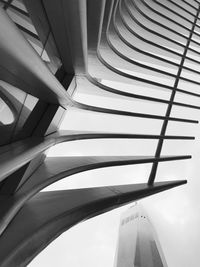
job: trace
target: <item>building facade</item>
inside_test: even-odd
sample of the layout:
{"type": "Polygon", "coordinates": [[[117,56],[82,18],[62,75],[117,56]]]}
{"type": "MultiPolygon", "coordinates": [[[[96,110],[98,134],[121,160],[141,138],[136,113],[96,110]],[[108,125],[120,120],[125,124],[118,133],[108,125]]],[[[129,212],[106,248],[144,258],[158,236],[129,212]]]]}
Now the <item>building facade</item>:
{"type": "Polygon", "coordinates": [[[168,178],[164,181],[155,182],[163,165],[173,161],[177,164],[181,161],[191,159],[191,153],[165,154],[166,147],[174,146],[179,142],[194,142],[194,136],[189,133],[185,134],[180,130],[183,124],[188,129],[197,125],[198,121],[192,112],[200,109],[196,102],[199,98],[199,28],[199,2],[195,0],[168,1],[144,0],[33,0],[1,0],[0,17],[0,166],[0,198],[2,204],[0,208],[0,266],[25,266],[43,249],[59,235],[77,223],[125,204],[186,183],[186,177],[178,178],[168,178]],[[145,183],[117,185],[50,192],[40,192],[48,185],[77,173],[98,168],[131,165],[152,164],[145,183]],[[47,153],[52,146],[65,142],[92,139],[132,140],[135,144],[132,156],[94,156],[60,157],[48,158],[47,153]],[[80,128],[75,130],[70,129],[58,130],[62,121],[67,115],[70,121],[70,110],[75,110],[82,113],[94,114],[117,121],[119,125],[126,121],[135,128],[130,131],[123,130],[117,131],[92,131],[80,128]],[[148,154],[136,154],[134,150],[138,144],[149,142],[148,154]],[[101,100],[106,97],[116,101],[123,101],[123,108],[118,108],[116,102],[111,103],[96,101],[99,96],[101,100]],[[86,97],[83,102],[77,92],[81,92],[86,97]],[[91,101],[90,94],[95,96],[91,101]]]}
{"type": "Polygon", "coordinates": [[[114,266],[117,267],[123,266],[126,267],[160,267],[167,267],[163,252],[155,231],[147,215],[142,207],[136,204],[130,208],[122,214],[119,229],[119,235],[114,266]]]}

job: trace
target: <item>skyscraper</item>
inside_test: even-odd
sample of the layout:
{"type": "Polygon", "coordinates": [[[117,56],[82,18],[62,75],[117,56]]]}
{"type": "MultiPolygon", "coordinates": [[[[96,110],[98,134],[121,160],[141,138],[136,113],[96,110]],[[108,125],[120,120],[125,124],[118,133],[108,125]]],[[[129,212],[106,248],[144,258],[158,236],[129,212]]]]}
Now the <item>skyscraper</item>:
{"type": "Polygon", "coordinates": [[[0,105],[0,197],[1,201],[0,214],[0,266],[23,266],[29,263],[39,252],[64,231],[79,222],[128,203],[186,183],[185,173],[181,174],[181,180],[170,161],[180,166],[182,160],[187,162],[191,157],[190,149],[193,145],[194,137],[189,131],[199,123],[195,111],[199,111],[199,35],[199,2],[195,0],[168,1],[146,0],[23,0],[1,0],[0,17],[0,105]],[[81,172],[99,168],[130,165],[148,165],[149,167],[144,183],[136,184],[134,180],[128,184],[78,189],[49,192],[41,192],[44,188],[57,181],[81,172]],[[117,155],[85,156],[47,157],[48,149],[60,143],[92,139],[113,139],[118,142],[129,140],[133,151],[131,155],[117,155]],[[67,128],[63,131],[59,130],[61,122],[67,118],[69,123],[77,118],[73,115],[74,110],[77,114],[92,116],[98,114],[100,123],[109,119],[108,125],[112,126],[110,130],[101,129],[96,130],[95,122],[97,118],[91,119],[91,128],[88,130],[86,121],[73,128],[67,128]],[[163,166],[167,169],[173,169],[173,174],[162,180],[163,166]],[[188,150],[181,149],[179,154],[176,148],[181,143],[191,142],[188,150]]]}
{"type": "Polygon", "coordinates": [[[154,229],[147,215],[144,210],[141,206],[136,204],[130,208],[122,214],[119,229],[119,235],[116,253],[115,262],[115,267],[122,267],[120,266],[129,267],[163,267],[167,267],[163,252],[156,234],[154,229]]]}

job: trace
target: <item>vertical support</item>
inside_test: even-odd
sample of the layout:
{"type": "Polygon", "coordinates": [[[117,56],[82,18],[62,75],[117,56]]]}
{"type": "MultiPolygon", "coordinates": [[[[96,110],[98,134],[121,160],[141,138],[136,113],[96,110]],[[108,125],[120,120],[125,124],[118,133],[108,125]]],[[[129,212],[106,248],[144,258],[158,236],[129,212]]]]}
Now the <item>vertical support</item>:
{"type": "MultiPolygon", "coordinates": [[[[168,120],[170,116],[173,104],[173,102],[175,98],[176,90],[178,86],[179,78],[180,80],[181,73],[184,63],[188,48],[189,47],[192,36],[199,14],[200,10],[200,6],[199,6],[191,29],[190,34],[187,40],[186,46],[185,46],[181,61],[179,67],[178,71],[171,95],[169,102],[170,100],[170,102],[167,108],[167,110],[165,116],[166,117],[164,121],[161,129],[160,136],[165,136],[167,128],[168,122],[168,120]]],[[[158,162],[154,162],[152,167],[148,182],[149,186],[153,184],[155,179],[158,166],[158,162]]],[[[156,158],[159,158],[161,154],[162,147],[163,145],[164,139],[162,138],[163,139],[159,139],[155,155],[156,158]]]]}

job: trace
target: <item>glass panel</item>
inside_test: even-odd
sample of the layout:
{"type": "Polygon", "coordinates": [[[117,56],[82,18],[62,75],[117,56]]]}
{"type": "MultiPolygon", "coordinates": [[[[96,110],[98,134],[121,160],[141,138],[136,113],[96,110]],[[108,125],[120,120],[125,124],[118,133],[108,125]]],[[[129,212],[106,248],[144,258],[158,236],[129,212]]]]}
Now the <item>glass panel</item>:
{"type": "Polygon", "coordinates": [[[161,128],[162,122],[161,120],[150,119],[130,117],[126,116],[114,115],[100,113],[73,109],[71,107],[68,111],[66,116],[61,125],[61,129],[67,126],[67,129],[72,130],[98,131],[103,132],[101,131],[115,132],[138,133],[142,134],[146,133],[151,134],[159,134],[161,128]]]}
{"type": "Polygon", "coordinates": [[[23,104],[23,107],[21,111],[20,116],[15,129],[15,134],[16,134],[21,131],[25,133],[25,129],[23,129],[23,127],[27,121],[32,112],[38,101],[38,98],[34,97],[34,96],[27,94],[25,101],[23,104]]]}
{"type": "Polygon", "coordinates": [[[186,56],[189,58],[199,61],[200,54],[198,52],[190,51],[192,50],[187,50],[187,52],[186,56]]]}
{"type": "Polygon", "coordinates": [[[189,47],[190,48],[198,52],[199,54],[200,52],[200,50],[199,43],[195,43],[191,41],[189,47]]]}
{"type": "MultiPolygon", "coordinates": [[[[167,9],[164,13],[165,17],[163,17],[161,12],[159,10],[159,15],[154,11],[156,11],[155,7],[155,3],[152,3],[152,1],[146,0],[145,1],[144,1],[146,4],[150,8],[145,8],[146,7],[144,6],[142,6],[142,12],[144,9],[147,11],[145,13],[151,18],[156,21],[160,23],[165,26],[169,27],[169,28],[174,30],[186,36],[187,38],[189,35],[189,31],[180,26],[175,23],[174,23],[166,18],[167,9]],[[152,8],[153,10],[153,11],[151,10],[152,8]]],[[[174,14],[173,21],[176,19],[176,16],[174,14]]],[[[170,15],[169,18],[170,20],[170,15]]]]}
{"type": "MultiPolygon", "coordinates": [[[[111,156],[126,155],[135,156],[139,155],[141,156],[146,155],[151,156],[155,154],[156,145],[158,141],[155,139],[150,140],[134,139],[93,139],[91,140],[77,140],[73,142],[68,142],[64,143],[54,146],[48,154],[48,156],[63,156],[61,157],[68,156],[89,156],[93,155],[104,156],[111,156]]],[[[101,132],[106,132],[103,128],[101,132]]],[[[98,133],[98,131],[94,131],[96,132],[98,133]]]]}
{"type": "Polygon", "coordinates": [[[120,185],[127,184],[139,183],[143,183],[147,182],[151,168],[152,164],[141,164],[139,165],[111,167],[110,167],[93,170],[88,171],[71,176],[73,177],[68,177],[57,182],[49,186],[41,191],[49,191],[69,189],[84,188],[88,188],[102,186],[120,185]]]}
{"type": "Polygon", "coordinates": [[[158,166],[156,177],[156,181],[159,182],[165,181],[182,180],[187,180],[190,175],[189,172],[189,168],[188,168],[191,163],[190,161],[192,161],[189,159],[187,160],[178,161],[164,162],[160,162],[158,166]]]}
{"type": "Polygon", "coordinates": [[[34,26],[33,25],[30,19],[27,15],[22,14],[16,10],[11,8],[9,8],[8,10],[7,8],[7,12],[10,17],[14,22],[18,24],[26,30],[31,32],[32,33],[37,35],[37,33],[34,26]]]}
{"type": "Polygon", "coordinates": [[[58,53],[53,51],[56,50],[56,46],[52,42],[52,37],[50,33],[50,27],[48,26],[48,22],[45,16],[42,6],[38,2],[35,6],[35,10],[30,9],[33,7],[31,2],[26,2],[30,10],[26,7],[25,3],[21,0],[16,0],[11,2],[6,10],[11,19],[13,20],[21,31],[24,36],[39,55],[48,66],[51,71],[55,74],[58,69],[61,65],[61,62],[58,56],[58,53]],[[36,26],[32,18],[37,15],[36,26]],[[57,58],[55,61],[55,53],[57,58]],[[38,7],[39,5],[42,11],[38,7]],[[45,29],[47,25],[48,29],[45,29]],[[42,17],[43,20],[41,20],[41,15],[42,17]],[[53,45],[53,49],[52,49],[52,45],[53,45]],[[39,16],[39,21],[38,19],[39,16]],[[42,16],[41,13],[42,12],[42,16]],[[51,49],[50,48],[51,45],[51,49]]]}
{"type": "MultiPolygon", "coordinates": [[[[143,79],[148,79],[146,80],[152,81],[166,85],[173,86],[175,79],[176,78],[166,75],[162,74],[156,71],[152,71],[144,68],[142,67],[134,66],[133,70],[126,70],[126,73],[143,79]]],[[[123,71],[123,69],[117,68],[121,71],[123,71]]],[[[108,59],[107,61],[109,62],[108,59]]]]}
{"type": "MultiPolygon", "coordinates": [[[[193,68],[190,72],[190,70],[182,69],[181,73],[181,77],[183,77],[191,80],[192,81],[197,81],[195,82],[200,83],[199,79],[200,75],[200,73],[197,73],[193,71],[192,72],[193,68]]],[[[196,64],[192,64],[190,66],[194,65],[193,66],[196,64]]],[[[200,84],[199,85],[200,87],[200,84]]],[[[200,93],[200,90],[199,91],[200,93]]]]}
{"type": "MultiPolygon", "coordinates": [[[[146,39],[154,43],[170,49],[179,53],[181,53],[183,52],[183,48],[180,46],[174,43],[156,35],[155,33],[152,33],[145,29],[140,26],[129,17],[127,16],[126,15],[125,19],[128,25],[133,29],[134,29],[134,32],[146,39]]],[[[131,43],[133,43],[133,40],[130,39],[131,43]]]]}
{"type": "MultiPolygon", "coordinates": [[[[178,84],[178,88],[183,89],[186,91],[187,91],[198,94],[199,96],[200,92],[200,85],[186,81],[180,79],[178,84]]],[[[190,77],[192,77],[191,74],[190,77]]],[[[184,73],[185,75],[185,72],[184,73]]]]}
{"type": "MultiPolygon", "coordinates": [[[[160,34],[165,37],[167,37],[172,40],[185,45],[186,43],[186,38],[184,38],[165,28],[156,23],[152,22],[151,19],[155,20],[154,14],[150,16],[149,9],[147,9],[145,5],[142,4],[142,0],[141,3],[137,4],[139,1],[135,1],[135,3],[141,12],[142,12],[150,19],[145,18],[145,16],[140,13],[139,12],[138,10],[134,10],[132,13],[137,20],[148,29],[160,34]]],[[[160,23],[160,20],[156,21],[160,23]]],[[[168,26],[168,22],[166,25],[168,26]]],[[[173,27],[172,29],[174,29],[173,27]]],[[[132,6],[133,8],[133,5],[132,6]]]]}
{"type": "MultiPolygon", "coordinates": [[[[185,94],[177,92],[176,91],[175,100],[177,102],[188,104],[194,105],[200,108],[200,96],[199,97],[197,97],[190,95],[185,94]]],[[[186,112],[188,112],[189,114],[190,110],[191,109],[186,108],[186,112]]],[[[189,87],[187,91],[189,91],[190,93],[189,87]]],[[[200,94],[200,93],[199,91],[199,96],[200,94]]]]}
{"type": "Polygon", "coordinates": [[[194,31],[195,32],[198,34],[200,34],[200,27],[199,26],[195,26],[194,31]]]}
{"type": "Polygon", "coordinates": [[[22,32],[22,33],[24,36],[35,50],[39,55],[41,55],[43,50],[43,46],[41,42],[36,38],[25,32],[22,32]]]}
{"type": "Polygon", "coordinates": [[[8,125],[13,123],[14,121],[14,115],[12,111],[9,107],[0,96],[0,126],[4,125],[8,125]]]}
{"type": "Polygon", "coordinates": [[[197,41],[195,42],[199,42],[200,38],[200,37],[197,32],[196,33],[194,29],[194,33],[192,35],[192,40],[197,41]]]}
{"type": "Polygon", "coordinates": [[[180,2],[175,1],[177,0],[172,0],[175,4],[179,4],[177,5],[185,9],[185,12],[187,12],[187,16],[188,16],[188,12],[192,13],[195,17],[196,13],[196,9],[192,7],[186,3],[182,1],[180,2]]]}
{"type": "MultiPolygon", "coordinates": [[[[174,106],[172,107],[171,116],[175,116],[177,117],[190,119],[197,120],[198,122],[199,118],[199,110],[197,109],[188,109],[184,107],[176,106],[174,106]]],[[[172,124],[171,128],[175,127],[174,128],[174,129],[177,128],[177,131],[183,123],[188,129],[196,129],[198,125],[199,124],[192,124],[184,123],[174,122],[172,122],[171,120],[170,125],[172,124]],[[173,123],[174,123],[174,127],[173,124],[173,123]]]]}
{"type": "Polygon", "coordinates": [[[88,94],[83,93],[78,93],[74,95],[74,99],[79,102],[95,106],[107,108],[120,110],[134,112],[146,114],[156,115],[160,115],[164,116],[166,111],[167,105],[165,104],[150,101],[140,100],[132,98],[127,100],[127,98],[125,97],[114,95],[113,94],[109,96],[107,92],[101,91],[100,90],[101,95],[95,95],[94,91],[92,96],[89,92],[88,94]],[[87,94],[87,100],[86,98],[86,94],[87,94]]]}
{"type": "MultiPolygon", "coordinates": [[[[3,81],[0,81],[0,95],[2,95],[2,97],[6,102],[8,107],[12,113],[13,115],[13,119],[12,119],[11,118],[11,114],[7,113],[11,121],[12,120],[14,120],[9,124],[13,124],[8,127],[2,127],[1,131],[1,138],[0,142],[1,144],[5,144],[9,142],[12,137],[12,141],[17,140],[18,140],[18,137],[23,138],[27,137],[27,131],[29,136],[30,134],[31,123],[30,123],[28,128],[23,126],[27,125],[26,124],[28,120],[34,109],[39,100],[31,95],[27,94],[21,90],[3,81]]],[[[2,112],[4,112],[1,114],[7,115],[3,113],[8,111],[8,110],[4,104],[3,106],[1,101],[2,112]]],[[[8,117],[4,116],[6,117],[2,117],[3,122],[8,117]]],[[[36,113],[39,112],[40,115],[40,111],[36,110],[36,113]]],[[[34,118],[37,119],[37,114],[34,118]]],[[[33,122],[33,126],[34,124],[36,122],[33,122]]]]}
{"type": "MultiPolygon", "coordinates": [[[[133,44],[140,49],[159,56],[162,58],[169,60],[173,62],[179,63],[180,61],[180,57],[167,51],[155,46],[155,45],[147,43],[148,42],[144,41],[149,38],[146,38],[146,33],[143,33],[143,35],[140,34],[140,31],[137,33],[142,36],[145,40],[143,40],[140,39],[129,32],[123,25],[118,23],[118,27],[120,31],[120,32],[124,38],[126,40],[131,44],[133,44]]],[[[149,40],[152,41],[153,39],[155,44],[156,43],[157,45],[157,40],[154,40],[156,36],[152,35],[149,40]]],[[[165,47],[165,43],[163,41],[163,43],[165,47]]]]}
{"type": "Polygon", "coordinates": [[[197,9],[198,7],[198,2],[197,2],[194,0],[186,0],[184,1],[191,5],[195,8],[197,9]]]}
{"type": "MultiPolygon", "coordinates": [[[[192,150],[194,145],[194,140],[164,140],[163,147],[162,146],[162,151],[161,155],[191,155],[192,150]]],[[[180,131],[179,133],[178,131],[174,134],[179,135],[186,135],[188,134],[180,131]]],[[[178,163],[180,161],[177,161],[177,165],[178,163]]],[[[167,133],[168,135],[168,132],[167,133]]]]}
{"type": "Polygon", "coordinates": [[[12,0],[12,5],[13,5],[24,11],[26,11],[28,13],[26,8],[23,2],[23,0],[14,0],[13,2],[12,0]]]}
{"type": "MultiPolygon", "coordinates": [[[[151,57],[151,54],[146,56],[143,52],[142,54],[142,49],[138,51],[139,47],[136,43],[134,43],[134,47],[132,48],[129,47],[119,39],[117,39],[115,35],[109,34],[109,38],[115,48],[122,54],[136,62],[141,63],[147,66],[168,72],[169,73],[176,74],[178,70],[177,66],[174,65],[156,58],[151,57]]],[[[102,48],[103,49],[100,49],[101,54],[105,53],[105,58],[111,58],[115,56],[115,60],[116,60],[116,56],[112,52],[108,54],[106,50],[102,48]]],[[[117,62],[118,67],[125,69],[129,67],[125,64],[121,67],[122,63],[120,66],[117,62]]],[[[135,65],[133,62],[132,66],[132,70],[135,65]]]]}
{"type": "Polygon", "coordinates": [[[187,10],[188,9],[184,10],[180,7],[184,7],[182,6],[182,2],[181,1],[181,5],[176,2],[178,1],[174,1],[175,4],[172,3],[168,1],[161,1],[163,5],[164,5],[169,8],[170,8],[170,10],[174,11],[181,15],[181,16],[185,17],[192,22],[193,22],[194,18],[194,15],[190,15],[187,11],[187,10]]]}
{"type": "Polygon", "coordinates": [[[118,90],[127,92],[140,95],[142,96],[146,96],[163,99],[169,100],[171,92],[171,90],[167,89],[157,86],[149,85],[148,83],[136,81],[132,81],[132,83],[130,84],[126,83],[122,83],[113,81],[106,80],[102,80],[101,83],[111,87],[112,88],[118,89],[118,90]]]}
{"type": "MultiPolygon", "coordinates": [[[[200,72],[200,68],[199,59],[197,59],[197,62],[192,61],[188,59],[185,59],[184,62],[184,66],[185,66],[193,70],[193,69],[199,72],[200,72]]],[[[186,74],[187,76],[187,71],[185,70],[183,70],[186,74]]]]}
{"type": "Polygon", "coordinates": [[[168,0],[166,4],[166,1],[156,1],[150,0],[151,4],[151,6],[155,7],[156,10],[160,12],[164,15],[168,17],[182,25],[190,29],[191,29],[192,26],[190,25],[193,24],[184,19],[184,17],[180,17],[179,14],[182,14],[173,7],[171,8],[170,4],[169,6],[169,2],[168,0]],[[170,10],[166,9],[165,6],[170,8],[170,10]],[[176,14],[174,12],[175,10],[176,14]]]}
{"type": "MultiPolygon", "coordinates": [[[[193,153],[195,152],[197,146],[196,142],[198,141],[194,140],[180,140],[175,141],[165,140],[164,143],[162,151],[162,155],[166,154],[179,155],[192,155],[193,157],[193,153]]],[[[176,125],[172,125],[172,123],[169,123],[166,134],[171,135],[178,135],[193,136],[197,136],[197,135],[199,132],[199,125],[194,126],[192,125],[190,126],[182,124],[176,125]]],[[[187,164],[186,162],[189,160],[184,160],[185,164],[187,164]]],[[[177,164],[180,164],[178,160],[177,164]]]]}

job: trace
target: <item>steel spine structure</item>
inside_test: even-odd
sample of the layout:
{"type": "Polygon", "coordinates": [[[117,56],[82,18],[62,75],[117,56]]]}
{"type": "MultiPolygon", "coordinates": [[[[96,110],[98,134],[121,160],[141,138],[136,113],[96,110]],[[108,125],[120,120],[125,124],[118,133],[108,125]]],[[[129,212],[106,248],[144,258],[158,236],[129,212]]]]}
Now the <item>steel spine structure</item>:
{"type": "Polygon", "coordinates": [[[163,144],[168,140],[175,142],[179,140],[192,141],[195,136],[173,135],[166,134],[169,123],[187,124],[188,128],[198,123],[197,118],[173,116],[173,108],[192,110],[199,110],[200,106],[194,102],[200,98],[199,87],[200,64],[198,59],[200,52],[198,39],[200,35],[200,4],[197,0],[168,1],[144,0],[57,0],[25,0],[9,1],[1,0],[0,19],[0,104],[10,119],[7,123],[2,114],[0,128],[1,139],[0,144],[0,198],[2,204],[0,208],[0,266],[25,266],[43,249],[61,233],[77,223],[130,202],[186,183],[186,180],[155,182],[158,167],[160,162],[176,161],[190,159],[192,155],[162,155],[163,144]],[[44,188],[57,181],[76,173],[103,167],[141,164],[152,163],[150,175],[145,184],[134,184],[126,185],[89,188],[48,192],[39,192],[44,188]],[[155,152],[152,156],[108,156],[50,158],[46,157],[46,150],[61,142],[73,142],[83,139],[110,139],[157,140],[155,152]],[[129,117],[138,123],[142,120],[157,121],[161,124],[160,131],[155,134],[144,132],[127,133],[123,132],[60,131],[59,126],[65,115],[71,109],[125,118],[129,117]],[[75,93],[79,88],[86,89],[91,93],[132,101],[133,110],[107,107],[79,101],[75,93]],[[186,97],[186,101],[181,101],[182,96],[186,97]],[[141,106],[135,102],[140,101],[141,106]],[[153,109],[156,105],[158,110],[153,109]],[[160,106],[164,111],[160,111],[160,106]]]}

